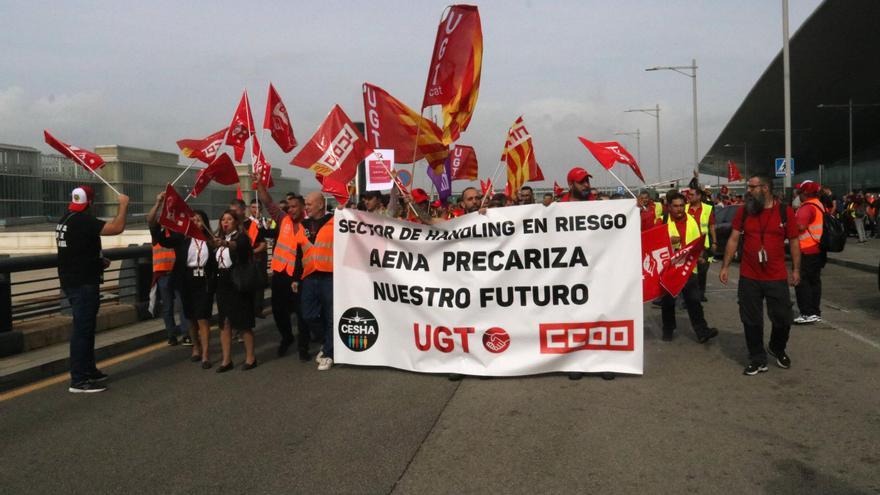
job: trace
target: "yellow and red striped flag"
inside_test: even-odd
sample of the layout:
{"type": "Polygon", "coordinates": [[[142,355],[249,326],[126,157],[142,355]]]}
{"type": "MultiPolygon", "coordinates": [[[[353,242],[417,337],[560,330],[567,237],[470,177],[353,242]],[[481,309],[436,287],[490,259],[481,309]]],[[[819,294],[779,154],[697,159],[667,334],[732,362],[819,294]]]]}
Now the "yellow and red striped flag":
{"type": "Polygon", "coordinates": [[[509,130],[507,140],[500,160],[507,164],[507,175],[512,191],[517,192],[526,182],[544,180],[543,174],[535,158],[532,140],[524,124],[522,116],[519,116],[509,130]]]}

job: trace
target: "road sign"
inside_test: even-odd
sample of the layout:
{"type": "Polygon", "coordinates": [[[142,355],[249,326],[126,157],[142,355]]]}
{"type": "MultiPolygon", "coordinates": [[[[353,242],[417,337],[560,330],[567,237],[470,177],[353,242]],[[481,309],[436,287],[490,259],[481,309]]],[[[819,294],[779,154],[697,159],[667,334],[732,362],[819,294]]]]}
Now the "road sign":
{"type": "MultiPolygon", "coordinates": [[[[785,164],[785,158],[775,158],[775,177],[785,177],[786,173],[785,164]]],[[[794,158],[791,158],[791,176],[793,177],[795,174],[795,162],[794,158]]]]}

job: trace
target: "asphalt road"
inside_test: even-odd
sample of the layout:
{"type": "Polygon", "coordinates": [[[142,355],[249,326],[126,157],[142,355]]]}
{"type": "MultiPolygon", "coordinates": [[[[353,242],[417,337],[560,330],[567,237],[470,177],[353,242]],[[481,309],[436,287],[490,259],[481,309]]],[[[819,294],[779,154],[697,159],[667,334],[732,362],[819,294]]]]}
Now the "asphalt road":
{"type": "MultiPolygon", "coordinates": [[[[53,385],[0,403],[0,493],[562,493],[880,493],[880,298],[875,275],[830,265],[825,270],[824,324],[794,328],[788,349],[794,366],[750,377],[740,375],[747,355],[735,303],[735,285],[721,287],[712,266],[707,319],[722,332],[710,345],[697,344],[681,311],[677,339],[670,343],[660,341],[659,310],[646,307],[646,371],[643,377],[621,377],[609,382],[593,376],[574,382],[561,375],[451,382],[444,377],[383,369],[340,366],[324,373],[291,357],[275,359],[276,333],[267,321],[258,330],[259,368],[220,375],[188,362],[185,348],[162,348],[104,369],[112,375],[109,392],[87,396],[66,393],[66,384],[53,385]]],[[[238,347],[236,362],[244,360],[238,347]]]]}

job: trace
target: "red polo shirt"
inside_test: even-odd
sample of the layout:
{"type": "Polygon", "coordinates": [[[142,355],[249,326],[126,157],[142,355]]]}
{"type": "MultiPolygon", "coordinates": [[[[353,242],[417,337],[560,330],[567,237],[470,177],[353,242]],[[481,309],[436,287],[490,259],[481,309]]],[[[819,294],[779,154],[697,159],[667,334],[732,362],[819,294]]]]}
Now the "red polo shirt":
{"type": "Polygon", "coordinates": [[[755,280],[770,281],[787,280],[788,276],[785,261],[784,239],[788,238],[792,242],[798,242],[799,233],[795,214],[791,207],[786,207],[787,222],[783,231],[779,203],[775,202],[771,208],[764,208],[760,214],[746,216],[744,225],[743,218],[746,211],[745,205],[737,211],[732,223],[732,229],[743,232],[743,251],[741,263],[741,276],[755,280]],[[762,245],[767,254],[768,261],[764,264],[759,263],[758,254],[762,245]]]}

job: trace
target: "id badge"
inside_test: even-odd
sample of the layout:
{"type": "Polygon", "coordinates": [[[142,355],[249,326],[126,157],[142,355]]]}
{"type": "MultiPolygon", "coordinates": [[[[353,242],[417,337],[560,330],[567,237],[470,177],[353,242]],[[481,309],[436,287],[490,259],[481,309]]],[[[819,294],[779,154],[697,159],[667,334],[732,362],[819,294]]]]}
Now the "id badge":
{"type": "Polygon", "coordinates": [[[193,271],[193,276],[196,277],[203,277],[204,275],[204,269],[200,267],[199,268],[195,268],[193,271]]]}
{"type": "Polygon", "coordinates": [[[767,264],[768,260],[768,256],[766,251],[763,246],[762,246],[758,253],[758,260],[761,265],[763,265],[767,264]]]}

